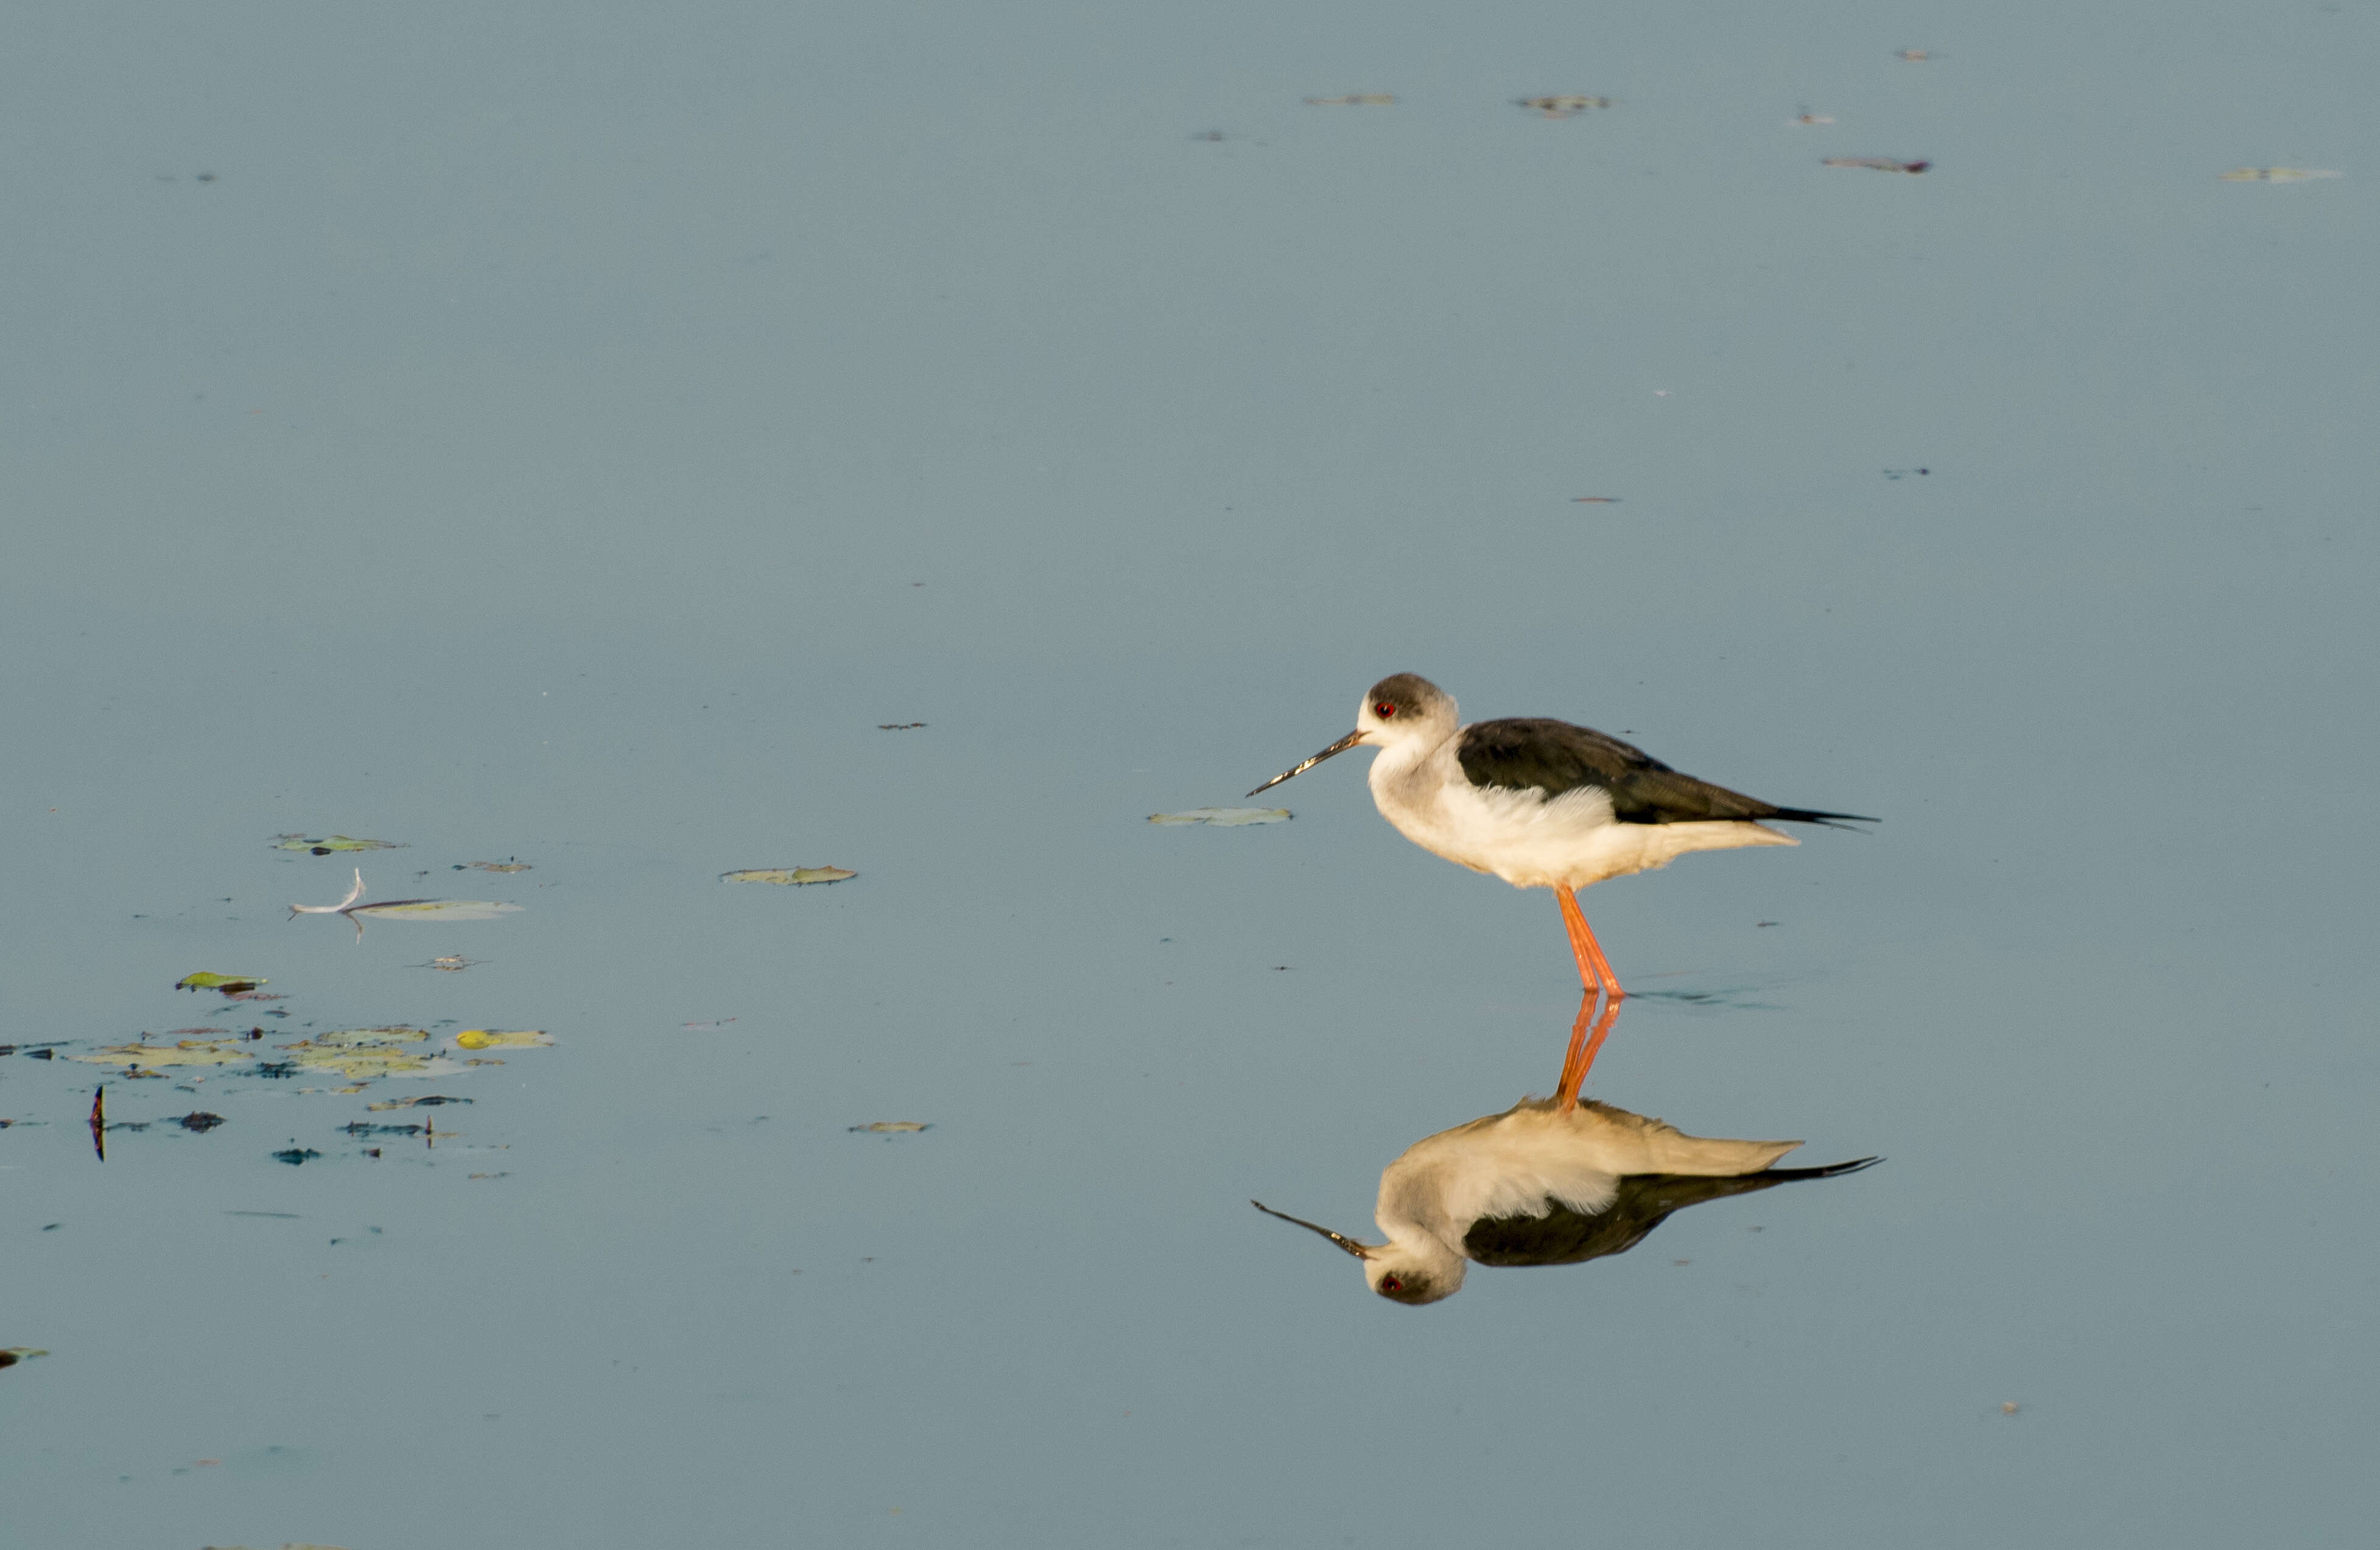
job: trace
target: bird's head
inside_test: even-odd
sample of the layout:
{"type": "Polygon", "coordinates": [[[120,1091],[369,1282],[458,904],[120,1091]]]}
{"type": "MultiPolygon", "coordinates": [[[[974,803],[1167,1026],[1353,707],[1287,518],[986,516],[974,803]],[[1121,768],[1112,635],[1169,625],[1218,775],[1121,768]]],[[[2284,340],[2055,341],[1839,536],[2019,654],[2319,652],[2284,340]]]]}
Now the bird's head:
{"type": "Polygon", "coordinates": [[[1463,1259],[1434,1241],[1409,1242],[1399,1239],[1380,1245],[1366,1244],[1313,1223],[1263,1206],[1260,1202],[1250,1201],[1258,1210],[1310,1230],[1362,1261],[1367,1286],[1381,1297],[1410,1305],[1430,1304],[1451,1295],[1463,1285],[1465,1266],[1463,1259]]]}
{"type": "Polygon", "coordinates": [[[1405,1244],[1393,1242],[1366,1256],[1365,1274],[1371,1290],[1381,1297],[1408,1305],[1424,1305],[1441,1301],[1461,1290],[1465,1267],[1463,1260],[1442,1255],[1419,1253],[1405,1244]]]}
{"type": "Polygon", "coordinates": [[[1453,698],[1416,673],[1397,673],[1380,681],[1370,688],[1359,708],[1356,730],[1246,794],[1252,797],[1344,751],[1360,746],[1431,748],[1451,735],[1457,727],[1457,706],[1453,698]]]}
{"type": "Polygon", "coordinates": [[[1370,688],[1359,708],[1356,737],[1365,745],[1384,747],[1417,742],[1432,747],[1456,731],[1457,708],[1455,700],[1428,681],[1414,673],[1397,673],[1381,680],[1370,688]]]}

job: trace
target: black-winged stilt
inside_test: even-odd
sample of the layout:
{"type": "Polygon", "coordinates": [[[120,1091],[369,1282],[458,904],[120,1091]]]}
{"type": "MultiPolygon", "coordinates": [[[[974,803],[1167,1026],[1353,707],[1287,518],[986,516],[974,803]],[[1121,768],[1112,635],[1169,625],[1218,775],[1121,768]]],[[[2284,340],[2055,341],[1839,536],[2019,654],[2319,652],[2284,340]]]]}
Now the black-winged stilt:
{"type": "Polygon", "coordinates": [[[1404,835],[1433,854],[1523,888],[1544,887],[1555,891],[1584,985],[1616,1000],[1624,993],[1578,906],[1575,891],[1603,879],[1660,867],[1692,851],[1799,843],[1759,819],[1824,825],[1878,821],[1853,815],[1778,806],[1681,773],[1626,743],[1590,729],[1549,719],[1511,719],[1460,725],[1456,700],[1417,674],[1397,673],[1376,684],[1364,698],[1355,731],[1248,793],[1251,797],[1353,747],[1378,747],[1368,779],[1378,809],[1404,835]]]}
{"type": "Polygon", "coordinates": [[[1366,1282],[1378,1295],[1411,1305],[1439,1302],[1461,1289],[1469,1262],[1496,1265],[1567,1265],[1626,1252],[1683,1206],[1794,1181],[1840,1176],[1874,1165],[1874,1156],[1820,1168],[1778,1169],[1769,1165],[1801,1143],[1689,1137],[1664,1122],[1589,1100],[1565,1111],[1556,1099],[1528,1098],[1510,1109],[1433,1135],[1409,1147],[1382,1174],[1375,1214],[1387,1243],[1367,1244],[1251,1201],[1257,1209],[1313,1230],[1362,1261],[1366,1282]]]}

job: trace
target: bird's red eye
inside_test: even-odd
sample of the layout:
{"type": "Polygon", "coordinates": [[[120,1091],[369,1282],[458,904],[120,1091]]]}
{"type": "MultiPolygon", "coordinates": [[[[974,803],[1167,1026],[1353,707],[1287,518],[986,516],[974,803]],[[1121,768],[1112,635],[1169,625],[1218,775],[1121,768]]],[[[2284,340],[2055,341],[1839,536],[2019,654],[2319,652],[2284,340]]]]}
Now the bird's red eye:
{"type": "Polygon", "coordinates": [[[1382,1290],[1390,1292],[1400,1291],[1404,1289],[1402,1281],[1398,1277],[1390,1276],[1383,1278],[1380,1284],[1382,1290]]]}
{"type": "Polygon", "coordinates": [[[1377,716],[1383,720],[1392,719],[1396,712],[1397,707],[1391,702],[1378,702],[1373,708],[1377,716]]]}

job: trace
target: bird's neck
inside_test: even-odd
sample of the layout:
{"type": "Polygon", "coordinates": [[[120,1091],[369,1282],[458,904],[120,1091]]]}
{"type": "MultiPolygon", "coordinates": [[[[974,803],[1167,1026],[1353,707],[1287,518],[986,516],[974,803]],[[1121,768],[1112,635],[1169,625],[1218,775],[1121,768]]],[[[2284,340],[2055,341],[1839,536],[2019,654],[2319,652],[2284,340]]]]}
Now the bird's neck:
{"type": "Polygon", "coordinates": [[[1427,778],[1434,763],[1451,757],[1453,733],[1451,729],[1444,736],[1413,738],[1382,746],[1372,763],[1366,781],[1384,811],[1395,806],[1425,805],[1429,788],[1436,783],[1427,778]]]}
{"type": "Polygon", "coordinates": [[[1371,763],[1371,787],[1375,792],[1406,780],[1451,753],[1458,729],[1448,729],[1444,736],[1428,733],[1385,744],[1371,763]]]}
{"type": "Polygon", "coordinates": [[[1382,1219],[1379,1225],[1389,1233],[1390,1242],[1383,1251],[1375,1251],[1374,1256],[1414,1269],[1431,1280],[1459,1287],[1467,1265],[1463,1255],[1435,1231],[1415,1222],[1382,1219]]]}

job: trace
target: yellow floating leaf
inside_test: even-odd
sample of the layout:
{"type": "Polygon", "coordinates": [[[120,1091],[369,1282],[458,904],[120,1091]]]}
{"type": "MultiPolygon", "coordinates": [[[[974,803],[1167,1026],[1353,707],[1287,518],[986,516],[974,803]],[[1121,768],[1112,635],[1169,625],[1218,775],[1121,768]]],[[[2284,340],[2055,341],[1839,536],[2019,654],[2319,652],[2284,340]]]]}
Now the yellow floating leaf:
{"type": "Polygon", "coordinates": [[[473,1050],[501,1047],[530,1047],[552,1046],[554,1042],[550,1035],[542,1031],[504,1031],[472,1029],[464,1031],[455,1035],[455,1043],[460,1047],[473,1050]]]}
{"type": "Polygon", "coordinates": [[[911,1133],[919,1132],[930,1127],[929,1123],[912,1121],[879,1121],[847,1128],[856,1132],[882,1133],[911,1133]]]}
{"type": "Polygon", "coordinates": [[[733,883],[764,883],[783,885],[832,883],[856,878],[856,872],[830,865],[815,867],[747,869],[722,874],[722,881],[733,883]]]}

